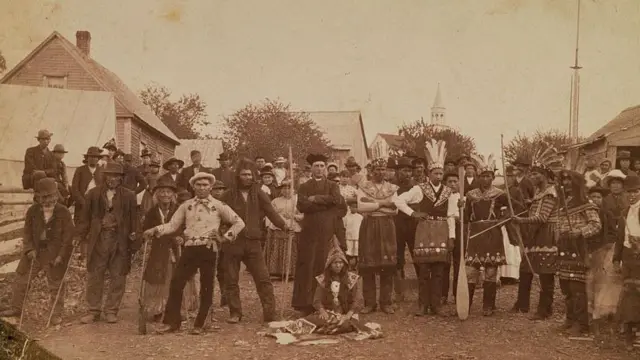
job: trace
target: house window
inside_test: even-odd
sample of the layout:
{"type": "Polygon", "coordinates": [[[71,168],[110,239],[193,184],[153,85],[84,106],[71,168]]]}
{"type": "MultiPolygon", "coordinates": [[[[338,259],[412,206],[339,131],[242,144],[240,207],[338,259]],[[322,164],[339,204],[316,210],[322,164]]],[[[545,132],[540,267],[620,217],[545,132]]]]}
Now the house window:
{"type": "Polygon", "coordinates": [[[44,86],[46,87],[53,88],[66,89],[67,87],[67,76],[57,76],[45,75],[44,78],[44,86]]]}

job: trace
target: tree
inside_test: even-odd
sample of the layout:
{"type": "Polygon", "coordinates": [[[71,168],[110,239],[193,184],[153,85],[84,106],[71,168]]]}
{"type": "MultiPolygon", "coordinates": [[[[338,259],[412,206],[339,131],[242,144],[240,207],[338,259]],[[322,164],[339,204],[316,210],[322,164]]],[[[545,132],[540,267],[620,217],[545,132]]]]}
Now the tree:
{"type": "Polygon", "coordinates": [[[157,84],[147,84],[144,89],[139,92],[139,96],[144,104],[148,106],[179,139],[195,139],[200,137],[200,131],[204,126],[211,125],[207,119],[206,104],[196,93],[184,94],[176,101],[171,100],[171,91],[165,87],[157,84]]]}
{"type": "Polygon", "coordinates": [[[258,105],[250,104],[228,116],[224,117],[222,121],[223,129],[223,148],[233,156],[253,158],[257,156],[263,156],[269,160],[279,156],[287,157],[290,145],[292,149],[292,154],[296,163],[302,163],[308,153],[321,153],[326,154],[330,151],[329,143],[324,134],[310,118],[308,113],[292,111],[291,106],[283,104],[278,101],[267,99],[258,105]]]}
{"type": "Polygon", "coordinates": [[[512,162],[518,159],[525,159],[530,160],[534,156],[536,152],[547,147],[549,144],[555,147],[559,150],[561,150],[571,143],[571,139],[567,133],[554,129],[544,131],[537,131],[531,136],[527,136],[523,134],[519,133],[510,141],[506,144],[504,149],[505,155],[505,161],[512,162]]]}
{"type": "Polygon", "coordinates": [[[454,129],[430,124],[421,119],[413,123],[404,125],[399,128],[399,135],[404,138],[400,151],[397,151],[397,155],[410,154],[426,158],[425,147],[425,143],[428,139],[443,140],[446,142],[447,158],[455,160],[459,158],[463,155],[468,155],[476,151],[476,146],[474,140],[470,137],[464,135],[454,129]]]}
{"type": "Polygon", "coordinates": [[[6,60],[3,55],[1,51],[0,52],[0,74],[4,73],[4,70],[5,72],[7,68],[6,61],[6,60]]]}

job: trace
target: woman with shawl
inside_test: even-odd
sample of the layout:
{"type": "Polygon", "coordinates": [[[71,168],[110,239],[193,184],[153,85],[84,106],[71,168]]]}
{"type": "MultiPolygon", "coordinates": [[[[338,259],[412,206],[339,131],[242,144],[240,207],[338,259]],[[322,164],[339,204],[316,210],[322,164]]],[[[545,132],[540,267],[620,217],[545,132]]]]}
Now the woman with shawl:
{"type": "MultiPolygon", "coordinates": [[[[154,321],[160,321],[162,316],[169,291],[169,285],[171,280],[173,269],[176,263],[178,254],[178,246],[176,242],[176,237],[172,235],[167,235],[153,240],[142,279],[146,282],[144,291],[145,306],[148,312],[152,316],[154,321]]],[[[162,180],[157,183],[153,189],[153,195],[157,204],[151,207],[144,218],[143,231],[165,223],[169,222],[178,207],[176,203],[176,188],[174,183],[162,180]]]]}
{"type": "Polygon", "coordinates": [[[324,334],[342,334],[357,330],[358,309],[362,299],[358,284],[359,277],[356,273],[348,271],[348,263],[346,257],[334,240],[334,245],[327,258],[323,273],[315,277],[317,284],[313,299],[313,305],[315,312],[304,319],[317,326],[314,332],[324,334]]]}
{"type": "Polygon", "coordinates": [[[288,180],[283,180],[278,189],[280,196],[272,200],[271,204],[276,212],[284,219],[290,230],[294,232],[291,247],[291,256],[287,260],[289,237],[288,233],[277,227],[267,218],[265,219],[268,231],[266,249],[266,262],[271,276],[284,278],[286,275],[286,269],[289,268],[289,277],[295,276],[295,268],[297,244],[301,227],[299,223],[303,219],[304,215],[296,208],[296,198],[291,196],[291,182],[288,180]]]}

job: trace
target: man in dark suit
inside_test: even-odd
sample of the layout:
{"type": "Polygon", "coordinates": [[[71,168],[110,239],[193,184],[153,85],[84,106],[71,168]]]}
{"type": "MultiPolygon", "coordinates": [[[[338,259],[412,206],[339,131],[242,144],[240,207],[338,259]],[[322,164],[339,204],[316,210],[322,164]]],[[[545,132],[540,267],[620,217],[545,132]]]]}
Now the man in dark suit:
{"type": "Polygon", "coordinates": [[[24,161],[25,164],[22,177],[23,189],[33,189],[34,185],[32,179],[33,172],[37,170],[44,171],[48,177],[55,177],[57,171],[56,166],[56,161],[54,156],[48,148],[52,135],[54,135],[47,130],[40,130],[35,138],[38,140],[39,144],[26,150],[24,161]]]}
{"type": "Polygon", "coordinates": [[[143,149],[141,154],[140,156],[142,164],[137,167],[138,171],[145,177],[149,174],[150,170],[151,158],[151,153],[148,149],[143,149]]]}
{"type": "Polygon", "coordinates": [[[217,180],[221,180],[224,184],[230,188],[234,188],[236,181],[235,173],[231,165],[231,159],[227,153],[223,153],[219,156],[218,160],[220,164],[220,167],[213,170],[213,174],[217,180]]]}
{"type": "Polygon", "coordinates": [[[524,203],[527,208],[530,205],[535,194],[535,189],[533,183],[527,177],[530,165],[531,165],[530,161],[522,158],[518,158],[513,162],[515,178],[515,183],[521,190],[524,201],[524,203]]]}
{"type": "Polygon", "coordinates": [[[464,154],[458,161],[459,166],[463,167],[465,171],[465,176],[463,179],[459,179],[459,181],[464,181],[464,195],[466,195],[469,191],[474,189],[478,187],[478,184],[476,178],[476,165],[470,157],[464,154]]]}
{"type": "Polygon", "coordinates": [[[200,150],[192,150],[190,153],[190,157],[193,164],[182,169],[178,176],[176,181],[178,189],[184,189],[189,191],[193,197],[195,193],[189,182],[190,179],[196,174],[200,172],[213,173],[213,169],[206,167],[202,164],[202,156],[200,150]]]}
{"type": "Polygon", "coordinates": [[[174,157],[172,157],[163,164],[163,169],[168,171],[162,175],[158,180],[159,183],[162,178],[164,183],[166,180],[170,180],[175,184],[177,184],[180,169],[182,169],[184,165],[184,162],[174,157]]]}
{"type": "Polygon", "coordinates": [[[103,179],[101,169],[98,165],[101,153],[100,147],[89,147],[87,151],[84,155],[85,160],[83,165],[77,168],[72,179],[71,192],[71,196],[75,204],[74,221],[77,222],[84,206],[85,202],[85,196],[89,190],[102,184],[103,179]]]}
{"type": "Polygon", "coordinates": [[[138,169],[132,165],[132,158],[130,154],[125,154],[122,158],[123,160],[121,163],[123,167],[124,176],[122,186],[132,191],[137,195],[146,189],[147,185],[145,177],[138,169]]]}

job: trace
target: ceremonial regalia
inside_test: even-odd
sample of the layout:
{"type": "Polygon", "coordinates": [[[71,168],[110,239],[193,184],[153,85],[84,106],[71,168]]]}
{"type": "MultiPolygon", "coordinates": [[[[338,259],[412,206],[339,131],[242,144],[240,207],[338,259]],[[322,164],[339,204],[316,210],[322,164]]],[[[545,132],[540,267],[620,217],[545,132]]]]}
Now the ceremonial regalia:
{"type": "Polygon", "coordinates": [[[387,313],[395,312],[390,306],[397,256],[396,230],[393,218],[397,211],[391,200],[396,196],[397,186],[383,179],[386,163],[385,159],[377,159],[371,164],[374,171],[374,176],[381,176],[372,181],[366,181],[361,184],[357,194],[358,210],[364,217],[360,227],[358,257],[358,265],[363,281],[363,291],[365,306],[362,313],[368,313],[376,310],[376,275],[380,276],[380,294],[379,301],[381,309],[387,313]]]}
{"type": "Polygon", "coordinates": [[[598,208],[587,200],[584,179],[578,172],[563,170],[560,174],[560,207],[551,215],[551,220],[557,224],[558,240],[558,254],[557,263],[560,285],[565,298],[566,318],[563,329],[572,331],[574,335],[588,332],[589,328],[587,290],[586,292],[586,281],[588,269],[588,249],[589,243],[598,241],[601,229],[601,223],[598,208]]]}
{"type": "MultiPolygon", "coordinates": [[[[441,182],[434,184],[432,178],[428,181],[415,186],[410,190],[398,196],[395,201],[398,210],[408,215],[420,219],[417,226],[413,256],[413,262],[419,264],[419,312],[415,315],[421,315],[430,311],[436,315],[440,312],[442,285],[444,269],[450,258],[449,254],[453,248],[453,239],[449,239],[449,230],[447,220],[451,189],[441,182]],[[410,204],[417,204],[418,211],[411,210],[410,204]]],[[[428,167],[430,175],[442,171],[446,154],[444,141],[426,143],[430,158],[428,167]]]]}
{"type": "Polygon", "coordinates": [[[551,316],[553,299],[556,267],[557,250],[557,233],[556,224],[550,220],[550,215],[557,209],[558,195],[555,187],[548,183],[556,177],[549,166],[563,158],[557,154],[556,148],[549,147],[543,151],[539,151],[534,158],[533,165],[531,172],[540,175],[535,177],[539,183],[535,184],[536,191],[526,217],[516,217],[516,222],[520,224],[525,252],[533,269],[529,268],[529,261],[521,261],[521,269],[517,300],[513,310],[521,312],[529,312],[531,286],[534,273],[539,275],[541,289],[537,312],[534,318],[543,319],[551,316]]]}
{"type": "Polygon", "coordinates": [[[487,158],[477,155],[473,155],[478,165],[478,175],[484,179],[476,179],[478,187],[467,192],[464,219],[467,224],[467,234],[465,262],[468,279],[470,305],[471,305],[476,285],[480,280],[480,270],[484,268],[485,276],[483,287],[483,311],[485,316],[491,315],[495,306],[497,286],[497,273],[498,267],[506,263],[502,228],[498,225],[501,215],[501,209],[508,206],[508,199],[504,191],[492,186],[490,182],[494,179],[495,161],[492,154],[487,158]],[[475,234],[480,234],[474,238],[469,237],[475,234]],[[487,175],[491,176],[489,179],[483,178],[487,175]]]}

